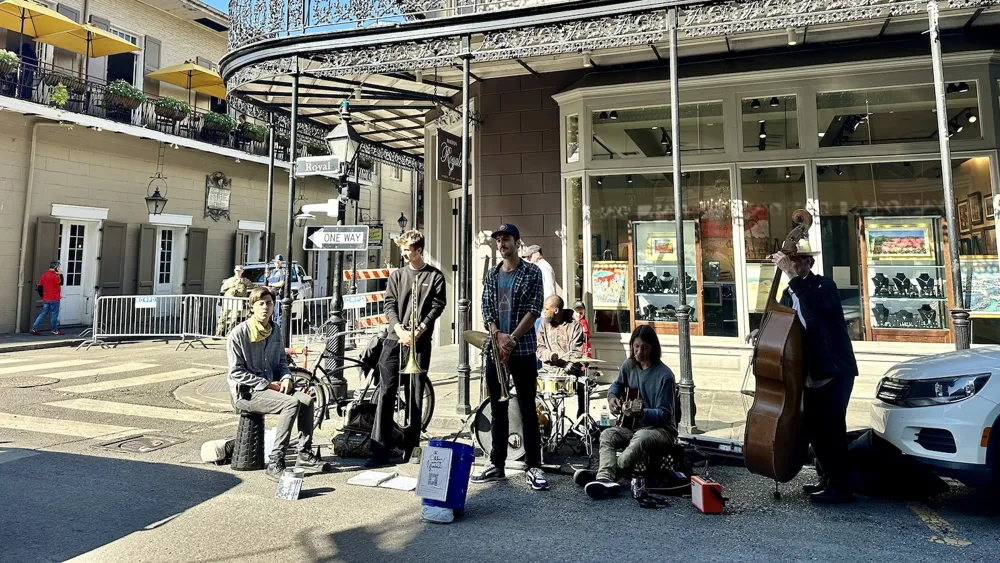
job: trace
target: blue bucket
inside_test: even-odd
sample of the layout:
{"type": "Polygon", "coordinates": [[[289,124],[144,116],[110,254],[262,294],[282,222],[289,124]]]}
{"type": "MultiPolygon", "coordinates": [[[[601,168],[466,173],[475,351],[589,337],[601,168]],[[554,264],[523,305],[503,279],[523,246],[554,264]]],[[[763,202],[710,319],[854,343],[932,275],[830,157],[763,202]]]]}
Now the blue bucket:
{"type": "Polygon", "coordinates": [[[448,508],[454,511],[459,512],[464,510],[468,488],[474,457],[474,449],[471,445],[435,439],[429,441],[429,446],[449,449],[453,452],[446,500],[442,502],[430,499],[422,499],[423,505],[430,506],[448,508]]]}

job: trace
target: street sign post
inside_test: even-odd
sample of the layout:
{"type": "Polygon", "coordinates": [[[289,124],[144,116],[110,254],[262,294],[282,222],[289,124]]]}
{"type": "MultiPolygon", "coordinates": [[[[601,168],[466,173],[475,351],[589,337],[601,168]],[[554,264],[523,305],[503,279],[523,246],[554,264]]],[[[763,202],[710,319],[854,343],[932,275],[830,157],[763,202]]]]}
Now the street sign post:
{"type": "Polygon", "coordinates": [[[340,162],[338,158],[334,156],[319,156],[317,157],[301,157],[295,160],[295,176],[299,177],[319,175],[336,176],[340,176],[340,162]]]}
{"type": "Polygon", "coordinates": [[[362,251],[367,250],[369,230],[368,225],[333,225],[326,226],[307,227],[304,237],[303,248],[308,251],[362,251]]]}

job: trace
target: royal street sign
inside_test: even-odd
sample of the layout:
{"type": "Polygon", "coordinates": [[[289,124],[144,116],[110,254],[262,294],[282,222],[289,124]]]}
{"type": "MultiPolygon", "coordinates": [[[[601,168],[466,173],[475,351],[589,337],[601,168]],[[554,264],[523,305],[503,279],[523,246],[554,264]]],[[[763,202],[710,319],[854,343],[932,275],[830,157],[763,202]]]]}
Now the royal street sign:
{"type": "Polygon", "coordinates": [[[344,225],[340,226],[325,226],[307,227],[304,238],[304,249],[308,251],[366,251],[368,243],[369,227],[365,225],[344,225]]]}
{"type": "Polygon", "coordinates": [[[334,156],[318,156],[316,157],[301,157],[295,160],[295,176],[299,177],[320,175],[333,176],[340,176],[340,162],[338,158],[334,156]]]}

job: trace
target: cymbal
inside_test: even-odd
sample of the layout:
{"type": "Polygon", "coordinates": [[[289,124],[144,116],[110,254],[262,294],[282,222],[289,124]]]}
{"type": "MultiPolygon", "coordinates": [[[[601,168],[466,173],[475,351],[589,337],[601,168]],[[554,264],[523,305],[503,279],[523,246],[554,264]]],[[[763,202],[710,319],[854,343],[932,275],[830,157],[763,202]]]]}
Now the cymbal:
{"type": "Polygon", "coordinates": [[[462,333],[463,338],[471,345],[479,349],[483,349],[484,345],[490,338],[487,332],[472,330],[467,330],[462,333]]]}
{"type": "Polygon", "coordinates": [[[583,364],[594,363],[607,363],[606,361],[598,359],[592,358],[575,358],[566,360],[567,363],[579,363],[583,364]]]}

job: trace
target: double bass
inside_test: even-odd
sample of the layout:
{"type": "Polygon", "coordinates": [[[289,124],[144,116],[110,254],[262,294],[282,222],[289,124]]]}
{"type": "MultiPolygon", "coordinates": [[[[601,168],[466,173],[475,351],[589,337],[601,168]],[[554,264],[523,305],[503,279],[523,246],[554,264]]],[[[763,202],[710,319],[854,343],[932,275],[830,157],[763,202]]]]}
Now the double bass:
{"type": "MultiPolygon", "coordinates": [[[[803,327],[794,309],[780,305],[776,298],[782,271],[776,268],[762,322],[759,328],[752,358],[752,368],[755,381],[754,401],[747,417],[744,441],[744,459],[748,470],[781,483],[788,482],[796,476],[803,466],[807,451],[807,443],[802,432],[803,418],[802,400],[805,377],[803,343],[803,327]]],[[[783,242],[780,250],[787,255],[794,256],[800,240],[806,237],[813,218],[807,210],[799,209],[792,214],[794,227],[783,242]]]]}

